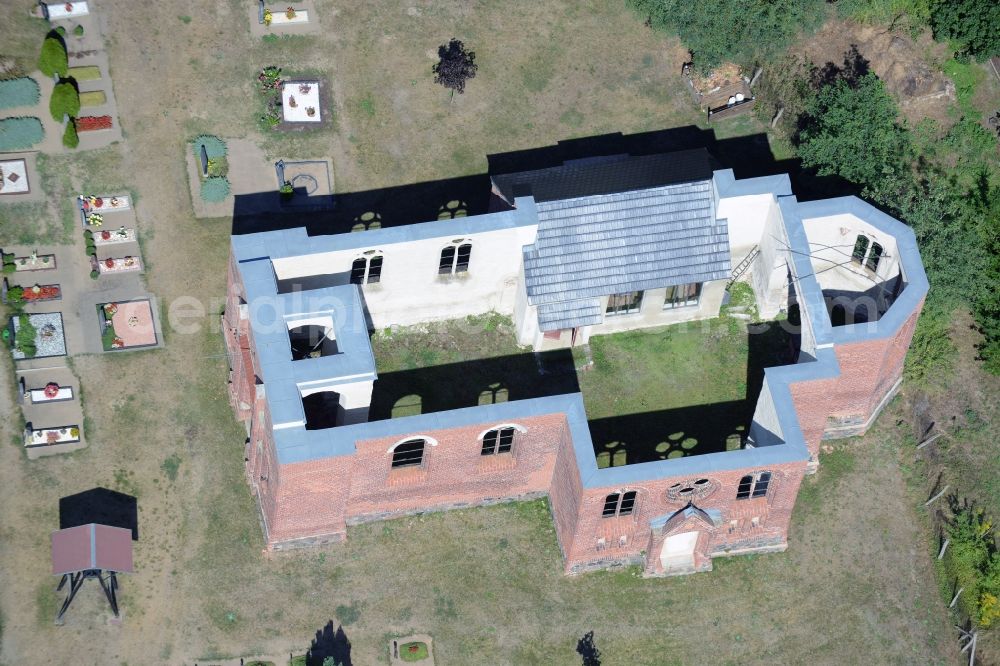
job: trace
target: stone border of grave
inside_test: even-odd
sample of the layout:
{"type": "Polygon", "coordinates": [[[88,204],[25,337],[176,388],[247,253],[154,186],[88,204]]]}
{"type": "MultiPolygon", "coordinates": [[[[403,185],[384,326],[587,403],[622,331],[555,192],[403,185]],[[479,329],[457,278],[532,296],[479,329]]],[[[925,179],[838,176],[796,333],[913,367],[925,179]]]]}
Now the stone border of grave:
{"type": "Polygon", "coordinates": [[[291,0],[282,4],[267,3],[262,0],[248,0],[247,5],[251,36],[262,37],[285,35],[300,35],[315,34],[321,32],[318,14],[313,0],[291,0]],[[291,21],[275,20],[279,15],[283,18],[286,10],[289,5],[293,6],[298,16],[305,15],[307,20],[291,21]],[[265,25],[264,18],[264,10],[270,10],[272,17],[271,25],[265,25]]]}
{"type": "Polygon", "coordinates": [[[390,666],[404,666],[408,664],[416,664],[419,666],[434,666],[435,660],[433,646],[433,639],[430,635],[422,634],[415,634],[407,636],[401,637],[389,641],[388,645],[390,661],[390,666]],[[427,658],[417,662],[412,662],[404,661],[399,655],[399,647],[410,642],[422,642],[426,644],[428,654],[427,658]]]}

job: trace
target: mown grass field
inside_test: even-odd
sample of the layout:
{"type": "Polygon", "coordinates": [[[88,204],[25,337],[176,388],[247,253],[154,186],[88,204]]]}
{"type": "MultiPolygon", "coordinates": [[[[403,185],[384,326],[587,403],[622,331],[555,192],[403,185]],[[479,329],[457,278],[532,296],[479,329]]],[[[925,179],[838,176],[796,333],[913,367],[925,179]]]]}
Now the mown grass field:
{"type": "MultiPolygon", "coordinates": [[[[184,163],[187,142],[201,132],[257,138],[273,158],[332,157],[336,190],[342,192],[482,172],[489,154],[613,131],[629,133],[701,122],[678,73],[683,54],[676,42],[651,33],[623,4],[558,1],[516,5],[456,1],[427,4],[314,2],[323,33],[264,41],[249,34],[247,2],[183,0],[139,6],[123,0],[101,0],[113,80],[127,143],[101,152],[45,158],[42,186],[55,203],[22,211],[0,204],[0,242],[79,243],[67,199],[79,190],[129,191],[136,196],[148,285],[163,303],[165,350],[72,359],[85,400],[89,448],[70,456],[29,462],[15,443],[11,419],[0,420],[0,473],[3,663],[212,663],[210,658],[300,650],[329,618],[344,624],[357,665],[387,663],[387,640],[414,631],[431,633],[440,664],[575,664],[575,641],[592,629],[606,665],[693,663],[710,657],[719,663],[934,663],[954,661],[953,636],[931,580],[931,540],[906,486],[886,418],[870,436],[831,452],[841,460],[807,481],[786,554],[721,561],[712,575],[648,581],[630,571],[564,578],[548,509],[540,502],[408,519],[352,529],[345,545],[266,558],[255,506],[243,477],[244,428],[234,421],[225,397],[226,365],[216,314],[224,289],[230,220],[193,220],[184,163]],[[51,626],[55,584],[48,567],[49,532],[58,525],[57,498],[97,486],[121,489],[139,499],[140,539],[135,545],[137,573],[122,580],[123,625],[108,625],[96,587],[83,590],[62,628],[51,626]],[[267,64],[322,73],[332,89],[335,123],[316,133],[260,135],[256,128],[253,76],[267,64]],[[477,52],[480,73],[454,101],[431,78],[432,53],[453,35],[477,52]],[[169,326],[170,303],[193,294],[206,304],[193,333],[169,326]]],[[[33,61],[44,30],[26,18],[27,4],[1,29],[6,52],[33,61]]],[[[396,367],[466,360],[461,348],[432,358],[414,348],[396,367]]],[[[743,134],[761,130],[747,117],[719,132],[743,134]]],[[[13,405],[13,385],[1,383],[0,405],[13,405]]]]}

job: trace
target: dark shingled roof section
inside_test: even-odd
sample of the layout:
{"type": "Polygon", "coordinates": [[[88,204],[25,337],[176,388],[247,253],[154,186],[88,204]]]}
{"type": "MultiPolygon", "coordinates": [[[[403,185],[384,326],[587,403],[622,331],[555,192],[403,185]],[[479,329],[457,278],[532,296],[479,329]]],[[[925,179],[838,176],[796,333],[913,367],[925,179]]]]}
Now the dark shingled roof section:
{"type": "Polygon", "coordinates": [[[713,173],[709,154],[703,147],[684,151],[636,157],[626,154],[570,161],[556,167],[492,176],[493,184],[503,197],[512,205],[516,196],[533,196],[536,202],[541,202],[646,189],[672,184],[710,179],[713,173]]]}

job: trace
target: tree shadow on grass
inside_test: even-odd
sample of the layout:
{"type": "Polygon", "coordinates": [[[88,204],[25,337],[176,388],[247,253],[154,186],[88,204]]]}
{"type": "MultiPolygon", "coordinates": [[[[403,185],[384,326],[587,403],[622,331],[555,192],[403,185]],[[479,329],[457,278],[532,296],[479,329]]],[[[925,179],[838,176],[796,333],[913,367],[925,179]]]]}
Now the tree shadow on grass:
{"type": "Polygon", "coordinates": [[[332,657],[334,663],[338,666],[352,666],[351,651],[351,645],[341,625],[334,629],[333,622],[331,619],[321,630],[317,630],[316,634],[306,655],[306,666],[322,666],[325,659],[332,657]]]}

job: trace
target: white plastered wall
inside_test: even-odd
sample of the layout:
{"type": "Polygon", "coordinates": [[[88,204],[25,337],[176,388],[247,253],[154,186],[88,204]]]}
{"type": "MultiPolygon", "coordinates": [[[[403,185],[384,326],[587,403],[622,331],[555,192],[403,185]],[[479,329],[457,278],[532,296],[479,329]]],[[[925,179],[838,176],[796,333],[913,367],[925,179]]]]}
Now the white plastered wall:
{"type": "Polygon", "coordinates": [[[356,250],[346,250],[275,259],[273,264],[277,280],[284,281],[321,275],[328,276],[330,285],[349,283],[352,262],[373,249],[384,256],[380,283],[362,286],[366,309],[375,328],[384,328],[394,325],[412,325],[430,321],[451,319],[494,311],[509,315],[514,312],[523,246],[534,242],[537,226],[524,226],[509,229],[380,245],[374,232],[372,245],[356,250]],[[438,274],[441,249],[460,239],[473,245],[468,273],[444,276],[438,274]]]}
{"type": "Polygon", "coordinates": [[[773,318],[783,308],[787,307],[788,293],[788,239],[782,220],[780,209],[773,199],[764,212],[763,228],[759,243],[760,253],[749,270],[749,282],[753,288],[761,317],[765,319],[773,318]]]}
{"type": "Polygon", "coordinates": [[[803,224],[810,246],[811,262],[818,281],[822,289],[863,292],[872,288],[875,284],[894,278],[899,272],[899,258],[895,239],[891,235],[883,233],[851,213],[818,218],[804,219],[803,224]],[[869,253],[872,244],[878,242],[883,248],[883,254],[875,272],[868,270],[862,265],[850,260],[858,235],[865,235],[869,240],[869,253]]]}
{"type": "Polygon", "coordinates": [[[717,218],[727,220],[732,266],[736,267],[762,239],[768,217],[772,214],[772,208],[776,208],[775,199],[771,193],[759,194],[724,198],[719,200],[717,208],[717,218]]]}

